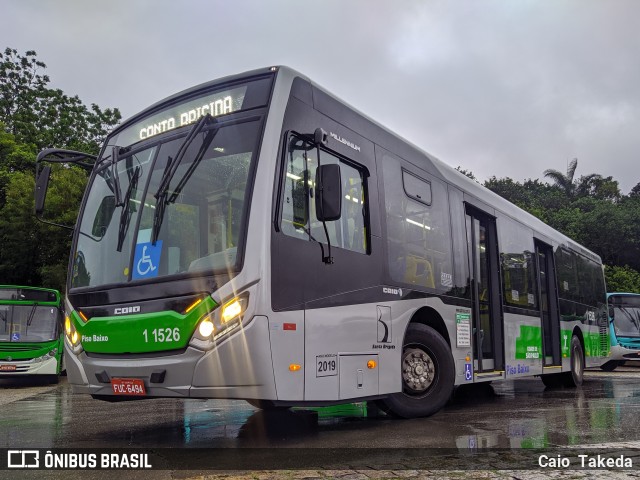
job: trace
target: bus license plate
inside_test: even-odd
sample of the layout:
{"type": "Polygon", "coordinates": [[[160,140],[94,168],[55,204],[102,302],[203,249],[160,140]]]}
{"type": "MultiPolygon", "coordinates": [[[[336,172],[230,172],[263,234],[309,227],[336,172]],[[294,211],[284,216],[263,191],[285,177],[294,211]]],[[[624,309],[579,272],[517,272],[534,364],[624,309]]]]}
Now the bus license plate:
{"type": "Polygon", "coordinates": [[[16,371],[16,365],[13,365],[10,364],[6,365],[0,365],[0,371],[16,371]]]}
{"type": "Polygon", "coordinates": [[[142,379],[128,378],[112,378],[111,382],[113,393],[116,395],[137,395],[142,396],[146,395],[146,390],[142,379]]]}

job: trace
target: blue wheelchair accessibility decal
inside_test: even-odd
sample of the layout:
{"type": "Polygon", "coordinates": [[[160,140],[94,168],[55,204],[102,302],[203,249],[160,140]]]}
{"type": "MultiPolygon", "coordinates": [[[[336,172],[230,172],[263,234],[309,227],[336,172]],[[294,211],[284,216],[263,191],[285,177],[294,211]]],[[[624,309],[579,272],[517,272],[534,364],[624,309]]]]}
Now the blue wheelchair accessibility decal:
{"type": "Polygon", "coordinates": [[[470,363],[465,363],[465,373],[464,371],[465,376],[465,380],[468,381],[472,380],[473,377],[471,365],[470,363]]]}
{"type": "Polygon", "coordinates": [[[132,277],[134,279],[141,279],[154,277],[158,275],[158,269],[160,262],[162,247],[162,240],[158,240],[155,246],[150,242],[140,243],[136,245],[132,277]]]}
{"type": "Polygon", "coordinates": [[[19,341],[21,337],[20,333],[15,332],[11,334],[11,341],[19,341]]]}

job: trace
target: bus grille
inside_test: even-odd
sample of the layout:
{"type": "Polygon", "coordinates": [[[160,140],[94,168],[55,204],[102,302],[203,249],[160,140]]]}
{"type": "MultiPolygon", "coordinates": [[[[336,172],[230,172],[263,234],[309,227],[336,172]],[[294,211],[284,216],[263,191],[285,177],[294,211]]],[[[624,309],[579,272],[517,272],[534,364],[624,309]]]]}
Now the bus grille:
{"type": "Polygon", "coordinates": [[[8,352],[23,351],[39,350],[42,347],[35,347],[29,346],[19,345],[3,344],[5,345],[0,345],[0,351],[8,352]]]}

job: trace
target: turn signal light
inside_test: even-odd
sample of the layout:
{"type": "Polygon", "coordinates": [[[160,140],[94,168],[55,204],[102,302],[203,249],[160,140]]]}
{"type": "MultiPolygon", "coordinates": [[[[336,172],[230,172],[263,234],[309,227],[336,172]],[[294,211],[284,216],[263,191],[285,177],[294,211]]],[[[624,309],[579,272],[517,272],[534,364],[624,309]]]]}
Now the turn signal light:
{"type": "Polygon", "coordinates": [[[65,318],[65,324],[64,322],[65,330],[66,333],[69,337],[71,334],[71,322],[69,317],[67,315],[65,318]]]}
{"type": "Polygon", "coordinates": [[[79,337],[78,332],[74,330],[71,336],[71,341],[73,345],[76,345],[78,343],[79,337]]]}
{"type": "Polygon", "coordinates": [[[289,370],[293,372],[298,371],[301,369],[301,365],[297,364],[290,364],[289,366],[289,370]]]}
{"type": "Polygon", "coordinates": [[[198,299],[186,308],[185,312],[184,313],[186,314],[190,312],[198,305],[202,302],[202,298],[198,299]]]}
{"type": "Polygon", "coordinates": [[[367,368],[370,369],[375,369],[377,365],[376,361],[374,360],[369,360],[367,363],[367,368]]]}

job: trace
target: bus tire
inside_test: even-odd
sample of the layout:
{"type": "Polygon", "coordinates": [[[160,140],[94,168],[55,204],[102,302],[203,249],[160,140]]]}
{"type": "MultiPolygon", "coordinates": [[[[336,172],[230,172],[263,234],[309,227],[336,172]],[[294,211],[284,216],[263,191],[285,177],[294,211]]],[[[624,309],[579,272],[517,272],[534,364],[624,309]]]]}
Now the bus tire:
{"type": "Polygon", "coordinates": [[[573,334],[572,338],[570,352],[571,352],[570,359],[571,371],[562,373],[564,386],[572,388],[581,386],[583,382],[584,370],[585,362],[584,357],[584,353],[581,342],[577,336],[573,334]]]}
{"type": "Polygon", "coordinates": [[[432,415],[440,410],[449,400],[453,393],[455,377],[455,366],[451,351],[447,342],[437,331],[430,327],[422,324],[413,323],[408,326],[404,341],[401,364],[402,386],[402,392],[392,394],[378,403],[384,411],[393,415],[404,418],[424,417],[432,415]]]}
{"type": "Polygon", "coordinates": [[[273,401],[268,400],[246,399],[249,404],[258,409],[266,411],[271,411],[286,410],[290,408],[286,406],[281,406],[275,405],[273,401]]]}
{"type": "Polygon", "coordinates": [[[605,371],[606,372],[610,372],[614,371],[617,367],[621,365],[622,362],[614,360],[611,360],[600,366],[601,370],[605,371]]]}

